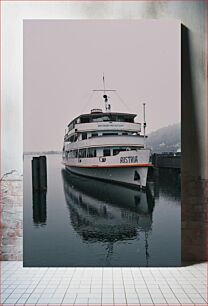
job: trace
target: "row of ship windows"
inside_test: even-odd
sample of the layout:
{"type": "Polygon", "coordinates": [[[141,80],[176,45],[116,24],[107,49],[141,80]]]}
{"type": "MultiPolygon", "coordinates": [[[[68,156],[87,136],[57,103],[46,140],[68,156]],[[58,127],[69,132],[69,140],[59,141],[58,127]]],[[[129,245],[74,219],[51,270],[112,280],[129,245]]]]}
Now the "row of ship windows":
{"type": "Polygon", "coordinates": [[[76,119],[72,122],[70,124],[68,127],[68,131],[69,131],[75,127],[75,124],[85,123],[96,122],[104,122],[108,121],[115,122],[123,122],[134,123],[134,118],[132,117],[128,117],[115,115],[109,114],[111,115],[99,115],[95,116],[80,117],[76,119]]]}
{"type": "Polygon", "coordinates": [[[120,135],[118,136],[125,135],[135,135],[138,133],[126,132],[119,133],[114,132],[102,133],[95,133],[97,132],[92,133],[88,133],[84,132],[85,133],[76,134],[72,135],[68,140],[70,142],[76,142],[78,140],[85,140],[89,138],[97,137],[102,136],[116,136],[120,135]]]}
{"type": "MultiPolygon", "coordinates": [[[[90,149],[84,149],[68,151],[65,151],[65,158],[88,158],[97,157],[98,153],[96,149],[92,148],[88,148],[90,149]]],[[[125,151],[136,150],[136,147],[122,147],[120,148],[113,149],[111,148],[99,149],[99,156],[114,156],[119,154],[120,152],[125,151]]]]}

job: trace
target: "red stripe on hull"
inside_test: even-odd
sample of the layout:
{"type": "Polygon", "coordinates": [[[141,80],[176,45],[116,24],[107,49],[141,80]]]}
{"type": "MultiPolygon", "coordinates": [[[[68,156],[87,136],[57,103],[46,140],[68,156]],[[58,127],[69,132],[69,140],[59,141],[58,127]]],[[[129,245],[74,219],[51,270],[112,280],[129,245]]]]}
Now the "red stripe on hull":
{"type": "Polygon", "coordinates": [[[153,165],[149,163],[143,164],[125,164],[119,165],[121,164],[117,165],[101,165],[103,166],[97,165],[78,165],[70,164],[62,163],[66,166],[70,167],[87,168],[119,168],[136,167],[152,167],[153,165]]]}

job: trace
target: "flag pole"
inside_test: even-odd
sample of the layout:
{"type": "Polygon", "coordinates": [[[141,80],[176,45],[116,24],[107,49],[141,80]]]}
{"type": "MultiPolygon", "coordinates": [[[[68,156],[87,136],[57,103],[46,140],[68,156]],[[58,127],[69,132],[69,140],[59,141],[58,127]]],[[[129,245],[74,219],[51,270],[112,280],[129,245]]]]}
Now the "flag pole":
{"type": "Polygon", "coordinates": [[[144,148],[146,148],[146,125],[145,110],[145,103],[143,103],[143,122],[144,136],[144,148]]]}

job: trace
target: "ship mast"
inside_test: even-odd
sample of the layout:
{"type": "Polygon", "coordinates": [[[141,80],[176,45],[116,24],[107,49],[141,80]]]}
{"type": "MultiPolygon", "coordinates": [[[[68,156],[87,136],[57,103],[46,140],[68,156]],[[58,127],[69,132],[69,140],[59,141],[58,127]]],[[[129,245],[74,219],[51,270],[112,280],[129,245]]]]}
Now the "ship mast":
{"type": "Polygon", "coordinates": [[[104,73],[103,76],[103,96],[105,103],[105,110],[106,112],[111,110],[111,106],[109,102],[108,104],[108,97],[105,92],[105,82],[104,73]]]}
{"type": "Polygon", "coordinates": [[[105,110],[106,112],[110,112],[111,110],[111,106],[108,99],[110,97],[105,93],[108,92],[114,92],[117,90],[111,89],[106,89],[105,86],[105,78],[103,73],[103,89],[92,90],[95,92],[95,91],[98,92],[103,92],[103,96],[105,104],[105,110]]]}

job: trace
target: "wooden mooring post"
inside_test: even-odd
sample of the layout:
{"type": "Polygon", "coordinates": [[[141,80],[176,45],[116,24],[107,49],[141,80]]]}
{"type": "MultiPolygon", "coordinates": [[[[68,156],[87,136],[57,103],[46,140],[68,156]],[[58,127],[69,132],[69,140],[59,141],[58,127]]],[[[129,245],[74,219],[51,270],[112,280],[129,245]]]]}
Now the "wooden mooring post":
{"type": "Polygon", "coordinates": [[[47,167],[46,156],[40,156],[38,157],[33,157],[32,162],[32,183],[33,191],[40,191],[47,190],[47,167]]]}
{"type": "Polygon", "coordinates": [[[46,156],[40,156],[39,159],[39,172],[40,188],[42,190],[47,190],[47,171],[46,160],[46,156]]]}

